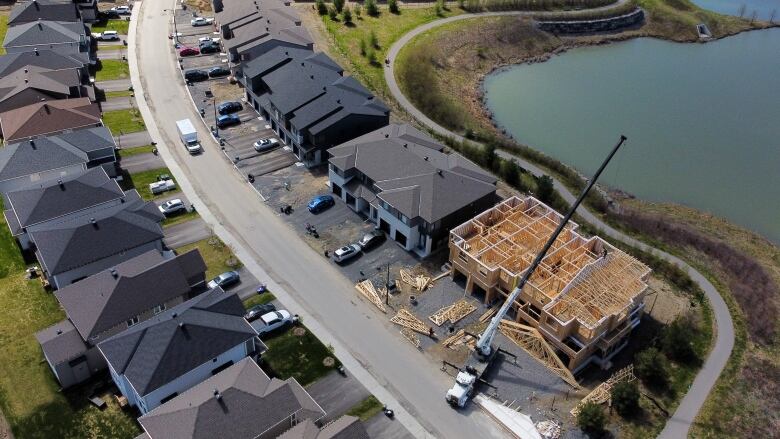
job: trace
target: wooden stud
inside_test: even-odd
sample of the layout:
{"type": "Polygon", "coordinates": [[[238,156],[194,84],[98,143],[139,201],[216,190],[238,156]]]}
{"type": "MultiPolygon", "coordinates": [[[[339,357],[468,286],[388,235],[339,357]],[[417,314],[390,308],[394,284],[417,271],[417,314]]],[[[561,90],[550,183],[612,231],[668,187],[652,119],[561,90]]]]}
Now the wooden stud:
{"type": "Polygon", "coordinates": [[[413,314],[405,308],[401,308],[398,312],[390,321],[401,326],[405,327],[417,332],[427,335],[429,335],[430,331],[430,327],[427,326],[413,314]]]}
{"type": "Polygon", "coordinates": [[[377,291],[373,284],[371,280],[366,280],[359,283],[355,286],[359,293],[367,299],[383,312],[386,312],[386,310],[384,302],[387,292],[386,288],[384,288],[379,291],[377,291]]]}
{"type": "Polygon", "coordinates": [[[552,372],[557,375],[570,385],[576,389],[582,388],[568,369],[561,361],[537,329],[519,323],[502,320],[499,326],[500,332],[525,351],[540,362],[552,372]]]}

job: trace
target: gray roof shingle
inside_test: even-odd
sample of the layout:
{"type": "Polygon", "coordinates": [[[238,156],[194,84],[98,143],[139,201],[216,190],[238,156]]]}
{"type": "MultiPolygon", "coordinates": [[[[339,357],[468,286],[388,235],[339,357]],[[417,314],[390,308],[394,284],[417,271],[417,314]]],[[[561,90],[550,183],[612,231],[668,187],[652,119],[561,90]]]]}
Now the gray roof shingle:
{"type": "Polygon", "coordinates": [[[195,272],[205,273],[206,267],[205,262],[197,249],[167,260],[156,250],[150,251],[80,281],[55,291],[56,297],[83,339],[87,340],[131,318],[177,297],[186,295],[192,289],[187,280],[195,272]]]}
{"type": "Polygon", "coordinates": [[[311,52],[307,57],[300,59],[295,59],[264,75],[262,79],[270,90],[269,98],[275,107],[285,114],[289,113],[310,102],[326,93],[326,86],[333,83],[342,77],[343,69],[324,54],[311,52]]]}
{"type": "Polygon", "coordinates": [[[12,53],[0,56],[0,77],[28,66],[33,66],[49,70],[79,69],[84,67],[84,63],[66,55],[60,54],[51,50],[40,50],[36,51],[17,53],[12,53]]]}
{"type": "Polygon", "coordinates": [[[368,433],[358,417],[345,415],[325,425],[321,430],[310,418],[298,424],[278,437],[277,439],[369,439],[368,433]]]}
{"type": "Polygon", "coordinates": [[[269,378],[251,358],[245,359],[192,388],[140,418],[140,423],[151,439],[209,439],[218,437],[227,439],[254,438],[296,413],[296,419],[317,421],[325,415],[323,410],[293,378],[284,381],[269,378]],[[219,400],[214,396],[215,389],[219,394],[219,400]]]}
{"type": "Polygon", "coordinates": [[[75,22],[57,21],[40,21],[24,23],[9,27],[3,45],[6,48],[10,47],[29,46],[70,43],[76,45],[86,41],[87,36],[84,24],[80,21],[75,22]]]}
{"type": "Polygon", "coordinates": [[[257,336],[256,332],[243,317],[244,313],[243,304],[236,294],[227,294],[218,287],[139,324],[97,345],[114,371],[125,376],[139,395],[145,395],[226,351],[257,336]],[[229,311],[221,305],[218,313],[212,309],[225,300],[231,305],[229,311]]]}
{"type": "Polygon", "coordinates": [[[87,350],[87,346],[79,335],[72,323],[66,319],[35,334],[37,340],[41,346],[44,353],[51,364],[55,365],[75,358],[84,354],[87,350]]]}
{"type": "Polygon", "coordinates": [[[67,2],[52,0],[35,0],[31,1],[23,1],[16,3],[9,15],[8,20],[8,25],[16,25],[21,23],[34,22],[38,20],[52,20],[68,22],[75,22],[80,20],[75,4],[71,2],[67,2]]]}
{"type": "Polygon", "coordinates": [[[108,177],[102,167],[93,168],[74,178],[61,183],[49,181],[42,187],[7,193],[9,206],[15,213],[21,227],[25,227],[45,221],[123,197],[124,193],[116,181],[108,177]]]}

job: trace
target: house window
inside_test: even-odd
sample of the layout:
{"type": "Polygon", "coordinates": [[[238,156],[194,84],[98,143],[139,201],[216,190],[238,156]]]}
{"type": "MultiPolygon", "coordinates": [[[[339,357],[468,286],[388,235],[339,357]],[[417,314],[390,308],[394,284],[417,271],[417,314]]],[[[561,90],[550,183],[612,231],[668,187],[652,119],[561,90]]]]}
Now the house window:
{"type": "Polygon", "coordinates": [[[139,323],[139,318],[138,316],[134,316],[126,321],[127,325],[128,328],[133,326],[139,323]]]}
{"type": "Polygon", "coordinates": [[[164,311],[166,308],[165,304],[160,304],[153,309],[153,314],[156,315],[164,311]]]}

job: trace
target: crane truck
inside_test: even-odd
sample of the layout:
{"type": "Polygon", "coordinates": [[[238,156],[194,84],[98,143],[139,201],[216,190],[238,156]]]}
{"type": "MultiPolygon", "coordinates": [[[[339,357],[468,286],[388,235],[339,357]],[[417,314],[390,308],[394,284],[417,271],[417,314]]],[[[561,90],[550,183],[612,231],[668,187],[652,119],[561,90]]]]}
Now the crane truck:
{"type": "Polygon", "coordinates": [[[553,244],[599,177],[604,169],[626,140],[626,136],[621,136],[619,141],[615,146],[588,183],[529,267],[484,331],[479,336],[474,349],[469,356],[465,364],[457,373],[454,386],[447,391],[445,399],[451,406],[458,408],[464,407],[472,395],[477,384],[482,378],[482,376],[494,359],[499,350],[492,345],[501,321],[504,317],[521,292],[525,284],[542,261],[553,244]]]}

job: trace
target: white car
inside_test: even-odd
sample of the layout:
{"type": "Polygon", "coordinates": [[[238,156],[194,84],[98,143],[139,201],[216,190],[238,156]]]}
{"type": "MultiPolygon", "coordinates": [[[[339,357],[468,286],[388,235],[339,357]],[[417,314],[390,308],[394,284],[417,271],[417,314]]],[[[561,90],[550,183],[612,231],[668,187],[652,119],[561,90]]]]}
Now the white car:
{"type": "Polygon", "coordinates": [[[117,14],[122,15],[129,15],[131,14],[131,10],[130,6],[118,6],[111,8],[111,10],[116,12],[117,14]]]}
{"type": "Polygon", "coordinates": [[[219,38],[214,38],[206,36],[207,37],[202,37],[198,39],[199,45],[205,43],[209,43],[216,44],[220,42],[222,40],[219,38]]]}
{"type": "Polygon", "coordinates": [[[198,17],[191,20],[191,25],[196,27],[199,26],[205,26],[213,24],[214,19],[212,18],[198,17]]]}
{"type": "Polygon", "coordinates": [[[262,152],[269,151],[278,147],[280,144],[278,140],[274,138],[265,138],[261,139],[254,143],[254,149],[258,152],[262,152]]]}
{"type": "Polygon", "coordinates": [[[291,315],[288,311],[284,310],[276,310],[263,315],[252,323],[252,327],[260,334],[265,334],[294,323],[297,319],[296,317],[291,315]]]}
{"type": "Polygon", "coordinates": [[[334,253],[334,261],[341,263],[358,255],[361,251],[361,247],[357,244],[351,244],[338,249],[334,253]]]}
{"type": "Polygon", "coordinates": [[[93,37],[99,41],[111,41],[118,40],[120,39],[119,35],[117,31],[108,30],[101,33],[92,34],[93,37]]]}
{"type": "Polygon", "coordinates": [[[186,212],[186,207],[181,199],[172,199],[161,204],[159,207],[160,212],[166,216],[181,212],[186,212]]]}
{"type": "Polygon", "coordinates": [[[149,188],[152,194],[157,194],[172,190],[176,188],[175,182],[171,179],[164,179],[166,180],[157,181],[153,183],[149,184],[149,188]]]}

